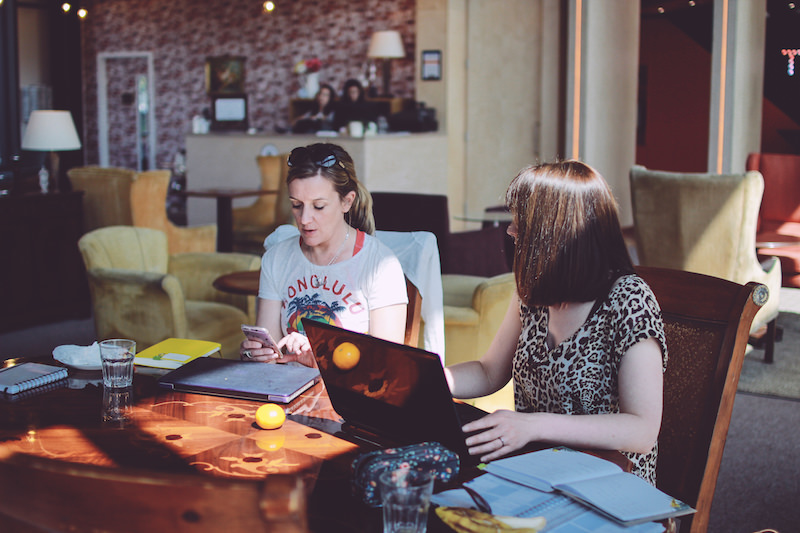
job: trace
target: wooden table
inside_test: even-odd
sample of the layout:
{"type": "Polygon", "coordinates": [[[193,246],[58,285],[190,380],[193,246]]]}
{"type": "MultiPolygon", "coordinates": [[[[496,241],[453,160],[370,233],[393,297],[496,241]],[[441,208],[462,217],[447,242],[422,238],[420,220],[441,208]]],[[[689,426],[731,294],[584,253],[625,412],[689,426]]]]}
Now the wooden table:
{"type": "Polygon", "coordinates": [[[260,270],[253,271],[238,271],[223,275],[215,279],[213,283],[214,288],[226,292],[243,295],[258,295],[260,279],[260,270]]]}
{"type": "Polygon", "coordinates": [[[262,430],[254,424],[254,414],[262,402],[176,392],[157,386],[157,377],[162,371],[145,369],[145,375],[138,366],[134,380],[134,405],[130,423],[106,423],[101,420],[103,392],[101,373],[70,370],[69,385],[15,402],[0,400],[0,460],[12,454],[26,454],[68,462],[93,464],[111,468],[129,468],[239,479],[262,479],[273,473],[298,473],[312,490],[309,499],[309,520],[313,531],[380,531],[381,511],[369,508],[352,496],[349,485],[351,461],[364,449],[335,435],[342,430],[339,417],[332,408],[323,384],[319,383],[285,406],[288,420],[278,430],[262,430]]]}
{"type": "Polygon", "coordinates": [[[222,252],[229,252],[233,251],[233,199],[238,198],[270,194],[278,194],[279,190],[253,189],[211,188],[204,189],[188,189],[175,192],[175,194],[191,197],[195,197],[216,198],[217,206],[217,251],[222,252]]]}
{"type": "MultiPolygon", "coordinates": [[[[300,474],[309,490],[308,513],[310,530],[316,532],[380,532],[382,523],[381,510],[368,507],[352,494],[350,487],[350,465],[355,457],[367,449],[363,442],[356,444],[342,429],[340,418],[333,409],[322,382],[317,384],[286,405],[287,421],[278,430],[262,430],[255,425],[254,415],[261,402],[171,391],[158,387],[157,378],[163,371],[137,367],[133,387],[134,404],[130,422],[102,422],[103,387],[100,371],[70,371],[69,384],[13,403],[0,399],[0,461],[18,453],[73,463],[85,463],[110,468],[135,468],[144,470],[226,478],[259,480],[276,473],[300,474]]],[[[431,512],[429,516],[429,532],[435,533],[452,531],[431,512]]],[[[607,458],[630,465],[618,452],[600,452],[607,458]]],[[[465,479],[473,478],[479,471],[472,469],[462,472],[465,479]]]]}

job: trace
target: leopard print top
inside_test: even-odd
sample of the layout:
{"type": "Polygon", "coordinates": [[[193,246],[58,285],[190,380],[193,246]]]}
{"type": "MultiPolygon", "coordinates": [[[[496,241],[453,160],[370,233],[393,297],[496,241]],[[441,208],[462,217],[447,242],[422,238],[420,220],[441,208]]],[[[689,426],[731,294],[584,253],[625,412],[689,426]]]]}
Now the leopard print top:
{"type": "MultiPolygon", "coordinates": [[[[551,350],[546,345],[549,314],[546,307],[528,307],[521,303],[520,310],[522,330],[513,361],[513,370],[516,410],[520,412],[545,412],[567,414],[602,414],[619,412],[618,373],[621,358],[632,345],[652,337],[660,344],[662,352],[662,369],[666,368],[667,350],[660,308],[649,286],[637,275],[627,275],[618,279],[605,300],[589,316],[586,321],[573,335],[551,350]]],[[[655,485],[657,444],[646,454],[624,453],[633,463],[632,472],[655,485]]]]}

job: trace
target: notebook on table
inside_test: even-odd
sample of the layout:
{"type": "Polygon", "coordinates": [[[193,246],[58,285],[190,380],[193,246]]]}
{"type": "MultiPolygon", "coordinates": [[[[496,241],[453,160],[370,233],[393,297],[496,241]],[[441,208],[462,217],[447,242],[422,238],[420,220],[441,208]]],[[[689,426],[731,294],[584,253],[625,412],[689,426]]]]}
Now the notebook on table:
{"type": "Polygon", "coordinates": [[[476,464],[479,459],[468,454],[462,425],[485,415],[485,411],[465,403],[454,401],[448,387],[440,359],[437,355],[420,349],[353,332],[314,320],[303,319],[303,326],[309,340],[334,409],[353,429],[390,440],[392,444],[402,445],[430,441],[439,442],[459,455],[463,464],[476,464]],[[352,368],[343,369],[334,364],[333,352],[343,342],[353,343],[359,350],[358,360],[352,368]]]}
{"type": "Polygon", "coordinates": [[[319,372],[315,369],[295,364],[273,364],[238,361],[203,357],[191,361],[161,377],[159,381],[160,386],[179,391],[245,399],[284,403],[288,403],[319,381],[319,372]]]}
{"type": "Polygon", "coordinates": [[[9,395],[14,395],[64,379],[68,377],[68,373],[67,368],[34,362],[25,362],[20,364],[0,369],[0,392],[9,395]]]}

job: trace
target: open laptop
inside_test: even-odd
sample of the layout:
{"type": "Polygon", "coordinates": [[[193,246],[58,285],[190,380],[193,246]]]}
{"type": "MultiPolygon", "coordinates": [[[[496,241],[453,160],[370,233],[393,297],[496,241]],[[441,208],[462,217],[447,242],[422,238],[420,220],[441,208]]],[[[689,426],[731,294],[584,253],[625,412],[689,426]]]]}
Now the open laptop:
{"type": "Polygon", "coordinates": [[[424,350],[350,331],[310,319],[303,319],[303,326],[309,340],[333,407],[346,423],[357,431],[389,440],[392,445],[400,445],[431,441],[439,442],[459,455],[463,464],[477,464],[479,459],[468,454],[462,425],[488,414],[479,408],[453,400],[438,356],[424,350]],[[357,364],[349,369],[338,368],[333,360],[334,349],[345,341],[355,345],[360,353],[357,364]]]}

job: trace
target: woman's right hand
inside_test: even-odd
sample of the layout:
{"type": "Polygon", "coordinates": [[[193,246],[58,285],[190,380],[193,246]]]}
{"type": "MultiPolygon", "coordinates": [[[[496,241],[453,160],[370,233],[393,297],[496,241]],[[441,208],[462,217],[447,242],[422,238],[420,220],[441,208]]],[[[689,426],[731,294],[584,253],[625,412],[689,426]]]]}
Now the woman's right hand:
{"type": "Polygon", "coordinates": [[[240,357],[242,361],[257,362],[272,362],[276,361],[280,354],[278,354],[271,348],[266,346],[257,340],[245,339],[240,346],[240,357]]]}

